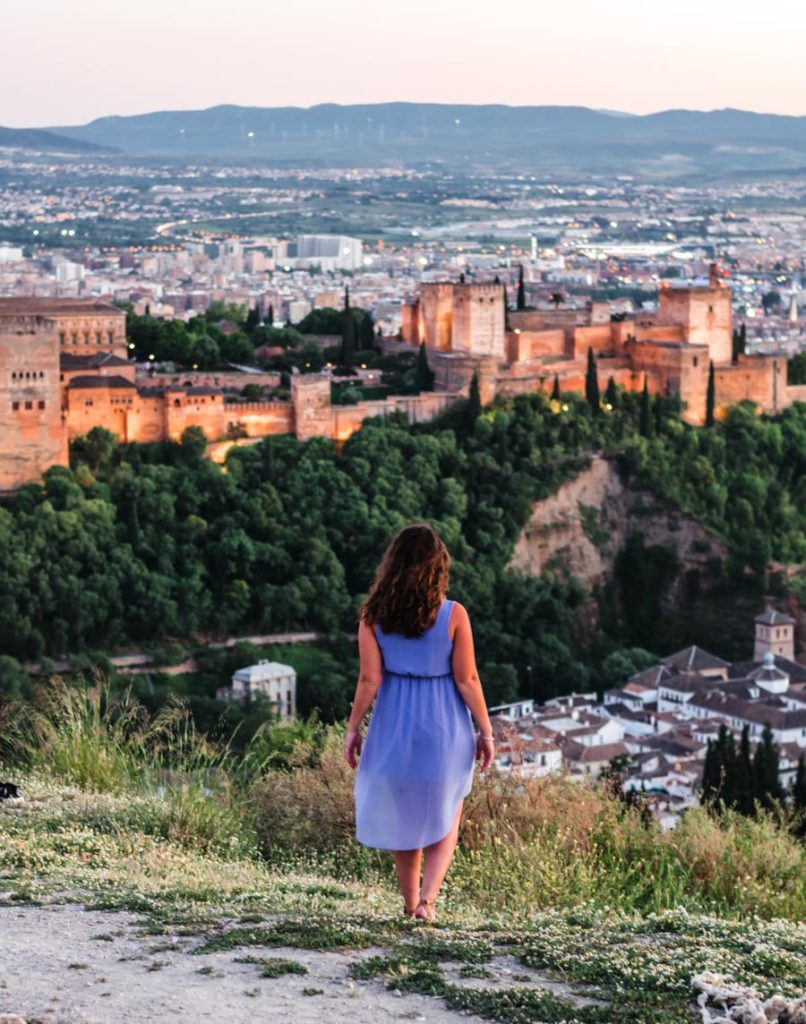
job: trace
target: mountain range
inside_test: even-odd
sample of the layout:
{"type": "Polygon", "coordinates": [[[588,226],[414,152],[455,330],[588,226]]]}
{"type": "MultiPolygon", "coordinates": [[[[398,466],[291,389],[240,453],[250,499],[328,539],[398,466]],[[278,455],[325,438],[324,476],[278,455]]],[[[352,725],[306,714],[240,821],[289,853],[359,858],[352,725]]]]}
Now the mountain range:
{"type": "Polygon", "coordinates": [[[49,144],[46,132],[55,134],[54,149],[71,139],[74,144],[121,152],[132,156],[189,159],[250,160],[279,165],[372,165],[436,163],[454,167],[570,172],[632,173],[649,176],[674,177],[700,173],[791,173],[806,169],[806,118],[726,109],[713,111],[669,110],[644,116],[580,107],[385,103],[368,105],[323,104],[311,107],[252,107],[224,105],[202,110],[164,111],[131,116],[105,116],[83,125],[57,126],[47,129],[0,129],[0,145],[23,145],[23,133],[40,133],[42,146],[49,144]],[[11,132],[21,133],[17,143],[2,140],[11,132]]]}

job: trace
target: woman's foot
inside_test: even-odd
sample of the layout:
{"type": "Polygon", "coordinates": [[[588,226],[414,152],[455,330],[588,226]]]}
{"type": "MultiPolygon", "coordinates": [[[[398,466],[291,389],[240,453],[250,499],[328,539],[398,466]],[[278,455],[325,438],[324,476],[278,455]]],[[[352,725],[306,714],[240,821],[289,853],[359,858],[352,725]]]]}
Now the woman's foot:
{"type": "Polygon", "coordinates": [[[406,916],[412,917],[415,915],[416,907],[407,907],[404,902],[403,910],[403,914],[406,916]]]}
{"type": "Polygon", "coordinates": [[[423,920],[433,924],[436,920],[435,909],[435,899],[421,898],[415,909],[414,914],[415,919],[419,920],[423,920]]]}

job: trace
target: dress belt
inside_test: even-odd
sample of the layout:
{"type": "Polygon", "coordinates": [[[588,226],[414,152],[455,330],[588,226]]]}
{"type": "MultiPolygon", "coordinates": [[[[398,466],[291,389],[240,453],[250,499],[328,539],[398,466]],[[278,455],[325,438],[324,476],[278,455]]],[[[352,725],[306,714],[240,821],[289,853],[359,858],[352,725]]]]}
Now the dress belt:
{"type": "Polygon", "coordinates": [[[386,675],[408,678],[429,680],[434,679],[449,678],[453,678],[453,672],[430,674],[418,674],[406,672],[398,672],[387,669],[385,671],[386,675]]]}

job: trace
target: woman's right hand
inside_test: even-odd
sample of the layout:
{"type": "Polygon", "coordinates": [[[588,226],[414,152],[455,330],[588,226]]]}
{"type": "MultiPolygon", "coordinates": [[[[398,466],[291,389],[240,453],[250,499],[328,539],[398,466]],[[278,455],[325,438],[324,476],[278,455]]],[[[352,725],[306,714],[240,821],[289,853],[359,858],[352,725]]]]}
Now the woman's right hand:
{"type": "Polygon", "coordinates": [[[484,772],[492,762],[495,753],[494,746],[494,741],[492,737],[479,735],[477,739],[476,748],[476,759],[481,759],[480,771],[484,772]]]}

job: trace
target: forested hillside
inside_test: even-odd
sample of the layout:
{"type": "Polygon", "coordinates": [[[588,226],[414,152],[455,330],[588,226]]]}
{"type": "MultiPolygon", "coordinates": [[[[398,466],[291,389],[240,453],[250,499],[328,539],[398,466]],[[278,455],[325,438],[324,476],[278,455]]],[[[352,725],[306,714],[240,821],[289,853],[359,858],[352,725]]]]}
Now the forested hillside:
{"type": "MultiPolygon", "coordinates": [[[[699,430],[682,423],[674,400],[659,400],[651,411],[640,396],[617,394],[613,411],[593,410],[581,398],[563,406],[530,394],[481,410],[471,401],[458,402],[433,424],[410,427],[400,421],[369,421],[338,450],[322,438],[302,443],[284,436],[230,452],[225,470],[203,459],[204,439],[191,429],[180,444],[119,446],[101,430],[74,445],[72,470],[56,468],[0,506],[0,653],[20,659],[212,634],[311,628],[328,633],[354,629],[356,609],[390,534],[410,520],[429,519],[443,535],[454,559],[450,594],[472,609],[479,659],[492,702],[522,694],[527,677],[537,697],[608,683],[607,657],[634,643],[629,626],[611,614],[605,630],[588,635],[578,629],[578,610],[587,596],[575,581],[547,571],[539,578],[504,571],[534,500],[546,496],[583,466],[592,450],[613,456],[624,474],[690,512],[726,538],[729,554],[723,571],[739,585],[758,587],[768,559],[806,562],[806,405],[795,406],[774,420],[758,419],[749,407],[735,407],[724,424],[699,430]]],[[[629,565],[630,580],[651,580],[657,552],[649,551],[646,565],[629,565]]]]}

